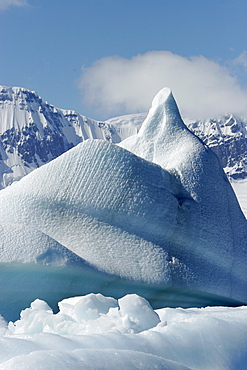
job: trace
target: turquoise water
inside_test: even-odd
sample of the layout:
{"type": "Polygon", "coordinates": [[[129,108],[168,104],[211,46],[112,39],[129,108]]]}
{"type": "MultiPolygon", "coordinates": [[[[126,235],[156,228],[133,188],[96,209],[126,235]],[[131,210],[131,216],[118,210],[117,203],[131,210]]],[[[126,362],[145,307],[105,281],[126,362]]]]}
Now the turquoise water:
{"type": "Polygon", "coordinates": [[[30,303],[37,298],[44,300],[50,305],[56,313],[58,309],[57,303],[65,298],[92,293],[101,293],[106,296],[110,296],[115,298],[119,298],[127,294],[135,293],[146,298],[155,309],[163,307],[199,307],[211,305],[238,306],[241,302],[230,300],[223,297],[212,295],[204,292],[194,291],[186,289],[168,288],[164,288],[160,285],[152,285],[121,279],[111,275],[100,272],[89,267],[74,267],[62,266],[58,267],[35,264],[16,264],[0,263],[0,313],[7,321],[11,320],[13,321],[19,319],[20,311],[30,306],[30,303]]]}

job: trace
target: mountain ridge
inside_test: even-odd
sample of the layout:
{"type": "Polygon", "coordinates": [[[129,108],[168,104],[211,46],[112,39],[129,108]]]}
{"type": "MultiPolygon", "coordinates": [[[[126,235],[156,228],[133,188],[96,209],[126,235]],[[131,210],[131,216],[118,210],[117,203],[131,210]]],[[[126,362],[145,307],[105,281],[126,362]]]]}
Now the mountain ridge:
{"type": "Polygon", "coordinates": [[[110,126],[103,122],[94,121],[71,110],[65,110],[59,109],[45,102],[33,91],[22,88],[0,87],[0,188],[4,188],[14,181],[18,180],[34,169],[50,161],[75,146],[82,141],[89,138],[99,138],[107,141],[111,139],[111,133],[110,126]]]}

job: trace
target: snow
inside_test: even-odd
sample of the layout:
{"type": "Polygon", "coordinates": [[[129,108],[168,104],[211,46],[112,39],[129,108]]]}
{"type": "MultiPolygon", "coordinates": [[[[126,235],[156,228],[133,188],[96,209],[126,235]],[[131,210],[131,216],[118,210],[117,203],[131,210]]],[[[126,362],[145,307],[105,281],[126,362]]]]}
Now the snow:
{"type": "MultiPolygon", "coordinates": [[[[209,117],[208,119],[196,121],[184,116],[183,121],[187,127],[191,131],[205,143],[218,157],[225,172],[230,180],[238,180],[245,179],[247,175],[246,171],[247,135],[247,121],[246,117],[241,117],[231,114],[209,117]]],[[[113,128],[113,138],[112,142],[119,143],[121,138],[124,140],[138,133],[142,124],[148,114],[134,114],[112,118],[107,121],[113,128]]]]}
{"type": "Polygon", "coordinates": [[[125,296],[118,300],[98,294],[90,294],[86,296],[66,299],[59,302],[60,311],[55,315],[49,306],[43,301],[38,299],[31,303],[30,307],[22,311],[20,319],[15,322],[6,323],[2,321],[0,331],[0,369],[54,369],[57,365],[61,369],[73,368],[78,369],[84,368],[91,369],[111,369],[115,368],[128,369],[208,369],[244,369],[247,361],[246,343],[247,339],[247,307],[214,307],[183,309],[179,308],[164,308],[154,311],[145,299],[134,294],[125,296]]]}
{"type": "Polygon", "coordinates": [[[10,87],[0,86],[0,189],[5,187],[18,180],[35,169],[50,161],[80,142],[89,138],[97,138],[111,141],[111,131],[114,131],[109,124],[96,121],[81,115],[73,111],[59,109],[43,101],[35,92],[19,87],[10,87]]]}
{"type": "Polygon", "coordinates": [[[0,307],[0,369],[70,368],[103,369],[115,368],[130,369],[244,369],[247,362],[247,314],[246,299],[247,295],[246,266],[246,221],[230,185],[215,155],[184,126],[170,90],[165,88],[157,95],[140,131],[117,146],[102,140],[87,140],[0,192],[0,238],[1,257],[0,282],[1,286],[0,307]]]}
{"type": "Polygon", "coordinates": [[[118,143],[123,140],[133,135],[137,134],[146,116],[145,112],[140,114],[131,114],[112,118],[107,120],[106,122],[114,129],[112,133],[113,134],[112,138],[112,142],[114,143],[118,143]]]}
{"type": "Polygon", "coordinates": [[[81,260],[79,257],[50,237],[37,229],[30,228],[29,225],[6,223],[0,223],[0,241],[1,257],[0,259],[1,263],[15,262],[22,263],[31,263],[36,262],[40,264],[51,265],[56,266],[73,263],[74,264],[81,260]]]}
{"type": "Polygon", "coordinates": [[[246,219],[247,217],[247,182],[246,180],[244,181],[232,181],[231,184],[235,192],[239,202],[242,210],[245,215],[246,219]]]}

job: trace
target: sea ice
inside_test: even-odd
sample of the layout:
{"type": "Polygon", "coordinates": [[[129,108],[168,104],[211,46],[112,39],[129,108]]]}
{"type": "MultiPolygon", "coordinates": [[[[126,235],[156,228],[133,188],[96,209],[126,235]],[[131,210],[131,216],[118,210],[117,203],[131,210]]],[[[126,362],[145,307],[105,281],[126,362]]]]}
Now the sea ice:
{"type": "Polygon", "coordinates": [[[0,340],[0,369],[33,369],[38,368],[51,369],[57,366],[62,369],[72,368],[103,369],[115,368],[128,369],[167,369],[171,370],[194,369],[206,370],[217,369],[244,369],[247,361],[246,343],[247,339],[247,308],[212,307],[202,308],[180,309],[164,308],[154,311],[146,300],[136,295],[127,295],[118,300],[98,294],[91,294],[86,296],[67,299],[59,303],[60,311],[55,315],[45,301],[35,300],[30,307],[22,311],[20,319],[13,323],[7,324],[1,321],[0,340]]]}

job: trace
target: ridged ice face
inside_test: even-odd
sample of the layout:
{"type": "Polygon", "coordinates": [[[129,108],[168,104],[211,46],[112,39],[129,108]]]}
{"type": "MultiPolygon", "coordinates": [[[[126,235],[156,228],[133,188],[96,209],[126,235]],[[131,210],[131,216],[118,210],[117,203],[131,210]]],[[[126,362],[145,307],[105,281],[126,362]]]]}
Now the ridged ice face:
{"type": "Polygon", "coordinates": [[[105,271],[125,277],[154,282],[160,282],[168,278],[165,266],[166,262],[166,252],[158,245],[163,243],[163,239],[169,238],[176,221],[172,211],[177,206],[177,201],[171,194],[169,189],[170,183],[169,176],[161,168],[143,160],[118,147],[99,140],[89,140],[79,145],[62,156],[37,170],[9,188],[3,190],[0,195],[1,212],[1,220],[7,222],[29,224],[41,230],[98,268],[105,271]],[[13,206],[9,210],[9,200],[13,206]]]}
{"type": "Polygon", "coordinates": [[[10,223],[23,224],[40,231],[73,252],[99,270],[124,278],[158,284],[164,287],[186,287],[245,301],[247,296],[246,265],[246,247],[247,235],[246,220],[241,212],[233,192],[215,155],[207,148],[186,128],[180,116],[174,99],[170,91],[165,89],[158,94],[139,134],[122,143],[128,150],[100,140],[87,140],[46,165],[34,171],[19,182],[0,192],[0,219],[2,223],[10,223]]]}

